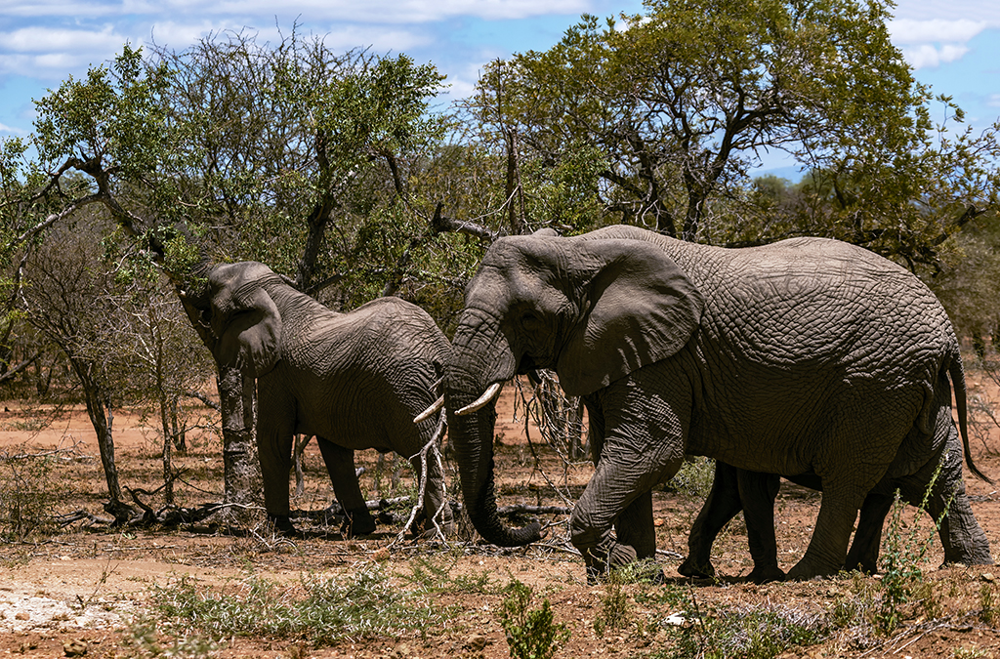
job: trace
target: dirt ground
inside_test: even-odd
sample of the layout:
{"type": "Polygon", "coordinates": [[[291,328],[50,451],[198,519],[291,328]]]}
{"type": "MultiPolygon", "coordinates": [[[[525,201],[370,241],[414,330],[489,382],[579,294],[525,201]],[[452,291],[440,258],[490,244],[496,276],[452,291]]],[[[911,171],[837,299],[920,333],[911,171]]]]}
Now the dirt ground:
{"type": "MultiPolygon", "coordinates": [[[[653,493],[660,564],[669,580],[663,591],[683,594],[686,605],[672,604],[649,587],[625,586],[629,624],[597,634],[594,619],[607,615],[610,586],[587,586],[582,562],[566,541],[565,515],[543,515],[552,525],[545,543],[515,550],[502,550],[474,542],[450,541],[448,545],[397,538],[399,526],[382,525],[376,535],[347,541],[332,526],[316,530],[299,520],[305,536],[282,542],[258,533],[228,534],[204,527],[116,529],[83,518],[42,537],[0,544],[0,653],[33,657],[133,657],[158,655],[137,647],[139,622],[148,618],[152,593],[185,578],[202,587],[232,588],[250,575],[292,584],[305,574],[344,575],[373,562],[397,575],[411,575],[419,558],[448,565],[449,574],[479,577],[502,585],[514,577],[550,601],[555,621],[566,625],[572,636],[556,657],[741,656],[705,646],[689,655],[671,653],[666,629],[692,627],[691,603],[706,617],[721,611],[794,611],[803,619],[830,613],[878,585],[878,577],[848,577],[814,582],[753,585],[740,580],[752,569],[743,525],[736,519],[718,540],[713,559],[721,580],[689,583],[675,572],[686,550],[687,530],[703,500],[681,489],[662,488],[653,493]]],[[[1000,567],[938,569],[943,553],[935,538],[920,565],[937,609],[906,607],[896,633],[859,640],[846,631],[830,633],[823,643],[786,650],[784,657],[1000,657],[1000,631],[983,620],[984,593],[994,593],[1000,609],[1000,567]]],[[[448,592],[436,596],[442,606],[456,606],[432,633],[348,642],[317,648],[301,640],[233,637],[219,640],[211,657],[457,657],[496,658],[510,656],[499,617],[503,597],[496,588],[486,592],[448,592]]],[[[43,482],[54,494],[53,511],[60,516],[82,510],[102,518],[106,490],[94,433],[82,409],[73,409],[44,431],[34,430],[39,412],[14,401],[0,402],[0,457],[55,450],[43,482]]],[[[504,389],[497,431],[500,504],[570,506],[592,471],[586,461],[568,464],[543,444],[536,431],[527,442],[522,408],[514,409],[514,387],[504,389]]],[[[114,419],[114,436],[122,485],[151,492],[163,482],[159,440],[142,417],[119,410],[114,419]]],[[[188,450],[174,459],[183,473],[176,483],[176,503],[189,507],[222,499],[222,459],[217,438],[190,433],[188,450]]],[[[776,508],[779,559],[786,572],[800,557],[809,541],[819,501],[818,493],[784,483],[776,508]]],[[[414,486],[408,472],[394,479],[392,467],[380,467],[374,450],[358,455],[358,464],[366,469],[361,485],[370,498],[391,497],[414,486]]],[[[1000,543],[999,494],[994,486],[968,476],[966,480],[974,511],[997,554],[1000,543]]],[[[305,493],[292,501],[298,510],[322,510],[333,496],[314,443],[305,453],[305,493]]],[[[1000,435],[983,420],[972,442],[975,461],[986,473],[1000,479],[1000,435]]],[[[976,404],[1000,404],[1000,393],[972,372],[969,389],[976,404]]],[[[911,510],[904,514],[904,531],[917,527],[921,539],[932,533],[929,517],[914,518],[911,510]]],[[[157,496],[139,495],[156,509],[163,504],[157,496]]],[[[162,651],[159,656],[206,656],[176,652],[162,651]]]]}

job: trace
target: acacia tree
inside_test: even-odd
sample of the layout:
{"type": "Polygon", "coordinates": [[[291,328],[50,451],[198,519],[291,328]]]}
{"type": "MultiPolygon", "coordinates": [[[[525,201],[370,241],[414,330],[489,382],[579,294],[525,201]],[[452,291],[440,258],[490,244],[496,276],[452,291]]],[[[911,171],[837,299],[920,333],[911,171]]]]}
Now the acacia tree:
{"type": "MultiPolygon", "coordinates": [[[[320,41],[303,42],[294,35],[277,47],[257,46],[254,40],[237,38],[218,49],[211,40],[184,54],[161,53],[160,61],[144,64],[140,52],[127,46],[110,67],[93,67],[84,81],[70,79],[39,102],[34,141],[40,158],[36,169],[45,173],[23,192],[22,203],[46,202],[56,208],[4,244],[5,250],[30,249],[52,227],[90,204],[101,204],[121,230],[141,243],[143,256],[155,262],[170,279],[193,327],[210,351],[216,340],[208,327],[207,271],[214,262],[274,256],[279,268],[295,258],[300,286],[310,290],[318,265],[333,271],[348,250],[333,249],[326,237],[339,212],[352,222],[338,225],[337,238],[343,240],[381,199],[369,190],[357,191],[358,181],[384,180],[397,197],[405,185],[403,157],[434,137],[434,124],[426,119],[427,100],[441,83],[432,66],[417,67],[405,56],[383,59],[356,53],[334,58],[320,41]],[[86,190],[66,190],[62,184],[75,172],[87,178],[86,190]]],[[[227,503],[246,503],[257,493],[254,444],[255,384],[248,369],[219,364],[227,503]]]]}
{"type": "Polygon", "coordinates": [[[20,292],[27,320],[61,350],[66,357],[80,385],[88,414],[95,431],[110,500],[104,507],[120,522],[128,521],[132,509],[123,501],[115,457],[113,437],[113,406],[116,390],[108,376],[112,351],[104,340],[99,326],[114,311],[107,301],[107,291],[113,286],[113,274],[99,266],[95,251],[96,244],[91,231],[75,231],[67,225],[52,231],[45,244],[35,251],[25,263],[25,276],[32,283],[20,292]]]}
{"type": "MultiPolygon", "coordinates": [[[[933,259],[934,248],[986,207],[995,204],[997,132],[944,134],[929,120],[930,90],[915,81],[900,52],[891,44],[886,26],[891,3],[837,0],[649,0],[645,14],[605,21],[588,15],[549,51],[524,53],[490,66],[480,82],[475,110],[480,121],[501,136],[516,133],[524,157],[555,166],[580,143],[596,148],[607,161],[597,192],[605,209],[629,223],[639,223],[682,239],[747,245],[800,233],[834,235],[910,261],[933,259]],[[770,222],[748,193],[749,175],[765,150],[784,150],[826,182],[825,216],[770,222]]],[[[958,121],[962,113],[946,98],[938,98],[958,121]]]]}

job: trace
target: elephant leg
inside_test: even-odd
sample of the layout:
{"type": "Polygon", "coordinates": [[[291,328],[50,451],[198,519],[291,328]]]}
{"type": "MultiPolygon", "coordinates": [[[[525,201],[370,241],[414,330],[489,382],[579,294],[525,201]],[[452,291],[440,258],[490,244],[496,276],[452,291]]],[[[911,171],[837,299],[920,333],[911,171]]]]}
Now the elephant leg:
{"type": "Polygon", "coordinates": [[[634,501],[623,511],[615,523],[616,534],[619,542],[632,546],[638,559],[651,559],[655,557],[656,543],[652,504],[652,492],[648,491],[636,497],[634,501]]]}
{"type": "MultiPolygon", "coordinates": [[[[853,526],[863,499],[858,493],[858,486],[852,487],[849,481],[843,477],[839,479],[824,479],[824,483],[845,483],[839,486],[825,487],[812,538],[803,558],[789,571],[787,578],[791,580],[804,580],[836,574],[843,567],[853,526]]],[[[862,488],[862,492],[868,492],[862,488]]]]}
{"type": "MultiPolygon", "coordinates": [[[[634,549],[637,560],[653,562],[655,560],[656,544],[652,502],[652,491],[640,495],[624,510],[615,523],[617,541],[623,545],[630,546],[634,549]]],[[[664,576],[662,571],[658,566],[650,565],[648,572],[644,567],[641,576],[650,579],[657,583],[664,583],[664,576]]]]}
{"type": "Polygon", "coordinates": [[[440,454],[436,446],[432,446],[427,452],[426,459],[426,481],[419,481],[422,472],[423,462],[419,453],[410,459],[411,465],[418,477],[418,486],[424,487],[424,491],[419,518],[424,520],[425,535],[432,536],[436,534],[438,529],[446,536],[451,534],[454,530],[454,520],[451,508],[448,504],[444,479],[440,462],[440,454]]]}
{"type": "Polygon", "coordinates": [[[951,437],[946,446],[947,452],[934,486],[928,496],[925,491],[936,467],[932,463],[914,477],[906,479],[900,489],[904,497],[912,505],[919,506],[927,495],[926,510],[934,520],[942,520],[938,530],[944,550],[944,564],[980,565],[993,563],[988,542],[971,509],[962,473],[962,450],[956,436],[951,437]]]}
{"type": "Polygon", "coordinates": [[[865,574],[877,574],[881,537],[884,521],[894,503],[894,495],[883,492],[877,492],[873,490],[866,497],[861,509],[857,529],[843,568],[848,571],[859,570],[865,574]]]}
{"type": "MultiPolygon", "coordinates": [[[[945,551],[944,564],[989,565],[993,563],[988,541],[977,521],[971,509],[963,481],[959,480],[956,485],[955,496],[939,528],[939,535],[945,551]]],[[[945,507],[937,502],[929,502],[928,511],[935,520],[939,518],[945,507]]]]}
{"type": "Polygon", "coordinates": [[[749,550],[754,561],[754,568],[748,576],[751,581],[758,583],[784,580],[785,575],[778,566],[774,519],[774,502],[780,486],[780,476],[773,474],[746,471],[737,469],[737,479],[740,499],[742,503],[747,530],[749,550]]]}
{"type": "MultiPolygon", "coordinates": [[[[289,477],[292,460],[293,435],[291,427],[280,421],[284,417],[262,404],[258,412],[257,447],[266,509],[268,517],[278,530],[284,533],[294,533],[295,529],[290,520],[289,477]]],[[[261,399],[265,399],[265,393],[269,390],[260,380],[258,385],[261,399]]]]}
{"type": "Polygon", "coordinates": [[[588,402],[588,409],[594,408],[600,421],[602,440],[594,474],[576,505],[570,519],[570,539],[583,556],[587,567],[588,580],[595,580],[609,569],[623,566],[636,560],[640,555],[655,551],[650,492],[656,484],[674,475],[682,463],[691,406],[690,386],[681,374],[673,374],[673,386],[666,389],[676,392],[670,403],[655,392],[665,391],[648,380],[663,379],[664,371],[657,369],[642,369],[594,394],[588,402]],[[619,520],[625,537],[613,538],[612,524],[619,520]],[[648,498],[649,502],[635,503],[640,497],[648,498]],[[639,547],[631,545],[628,541],[639,542],[639,547]]]}
{"type": "Polygon", "coordinates": [[[371,533],[377,528],[374,520],[367,508],[365,500],[360,488],[354,465],[354,451],[340,446],[318,436],[317,442],[328,471],[336,497],[344,511],[346,518],[341,532],[350,537],[364,536],[371,533]]]}
{"type": "Polygon", "coordinates": [[[711,561],[711,549],[718,534],[725,526],[743,507],[738,488],[736,468],[716,460],[714,478],[712,488],[689,533],[688,542],[689,554],[677,570],[681,575],[698,578],[712,577],[716,574],[711,561]]]}

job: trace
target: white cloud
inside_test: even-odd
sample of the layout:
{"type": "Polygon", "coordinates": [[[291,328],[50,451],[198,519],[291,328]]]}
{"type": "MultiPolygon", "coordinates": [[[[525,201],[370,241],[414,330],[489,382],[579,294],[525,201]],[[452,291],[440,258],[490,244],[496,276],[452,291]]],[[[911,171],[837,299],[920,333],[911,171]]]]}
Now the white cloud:
{"type": "Polygon", "coordinates": [[[930,42],[943,43],[966,43],[989,26],[986,22],[967,19],[949,20],[943,19],[923,20],[899,19],[891,22],[888,26],[893,42],[897,44],[922,44],[930,42]]]}
{"type": "Polygon", "coordinates": [[[18,136],[23,136],[27,135],[29,131],[6,125],[7,124],[0,123],[0,133],[6,133],[18,136]]]}
{"type": "Polygon", "coordinates": [[[362,26],[353,28],[333,30],[323,35],[325,44],[332,50],[371,46],[375,54],[390,51],[396,54],[431,44],[434,40],[431,35],[400,29],[387,29],[377,26],[362,26]]]}
{"type": "Polygon", "coordinates": [[[1000,27],[1000,4],[991,0],[897,0],[893,13],[898,19],[912,19],[921,21],[944,20],[953,20],[957,17],[973,17],[976,21],[983,22],[992,27],[1000,27]]]}
{"type": "Polygon", "coordinates": [[[926,68],[934,68],[944,63],[956,62],[969,52],[969,48],[963,45],[947,44],[939,47],[931,44],[924,44],[916,47],[901,49],[905,59],[915,70],[926,68]]]}
{"type": "MultiPolygon", "coordinates": [[[[578,15],[587,11],[590,3],[586,0],[549,0],[543,3],[536,0],[441,0],[434,2],[423,0],[370,0],[364,3],[353,0],[291,0],[280,5],[283,15],[302,14],[314,19],[334,19],[346,22],[371,22],[388,24],[432,22],[458,16],[476,17],[489,20],[526,18],[549,15],[578,15]]],[[[200,0],[166,0],[162,6],[172,12],[197,10],[200,14],[273,15],[277,9],[273,0],[225,0],[208,4],[200,0]]]]}
{"type": "Polygon", "coordinates": [[[219,31],[218,27],[210,23],[204,22],[196,24],[187,24],[171,22],[157,22],[152,25],[143,37],[143,42],[155,42],[158,46],[181,50],[193,45],[210,33],[219,31]]]}
{"type": "MultiPolygon", "coordinates": [[[[900,47],[907,62],[916,70],[924,68],[934,68],[944,64],[958,61],[971,51],[967,44],[983,31],[990,27],[990,22],[979,18],[978,13],[976,20],[965,18],[956,19],[952,17],[962,12],[951,13],[948,18],[936,16],[925,18],[902,18],[891,21],[888,27],[893,43],[900,47]]],[[[932,8],[924,2],[922,9],[926,12],[932,8]]]]}
{"type": "Polygon", "coordinates": [[[989,107],[1000,107],[1000,94],[991,94],[986,102],[989,107]]]}
{"type": "Polygon", "coordinates": [[[3,12],[4,18],[30,18],[35,19],[49,17],[85,17],[92,19],[101,17],[116,16],[122,14],[120,3],[103,3],[90,0],[9,0],[4,3],[3,12]]]}
{"type": "Polygon", "coordinates": [[[104,51],[110,48],[119,48],[129,39],[116,31],[113,26],[108,25],[99,30],[52,28],[37,26],[23,28],[8,32],[0,32],[0,47],[3,51],[18,53],[62,53],[71,52],[76,53],[92,51],[104,51]]]}

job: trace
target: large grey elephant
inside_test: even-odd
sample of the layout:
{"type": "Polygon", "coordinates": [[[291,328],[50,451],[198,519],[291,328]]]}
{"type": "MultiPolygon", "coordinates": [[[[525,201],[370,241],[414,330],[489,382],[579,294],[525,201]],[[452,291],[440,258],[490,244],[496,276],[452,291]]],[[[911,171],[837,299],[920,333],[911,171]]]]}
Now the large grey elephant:
{"type": "MultiPolygon", "coordinates": [[[[413,418],[433,402],[451,346],[432,318],[417,306],[395,297],[376,299],[348,313],[336,313],[289,285],[283,278],[261,263],[243,262],[213,267],[209,274],[212,331],[218,339],[215,350],[219,364],[248,365],[257,379],[258,397],[257,439],[267,513],[281,531],[294,531],[289,518],[289,482],[293,437],[297,433],[316,436],[336,497],[346,513],[345,532],[355,536],[371,533],[376,527],[360,489],[354,465],[354,450],[372,448],[383,452],[394,451],[408,459],[419,477],[422,468],[421,449],[432,442],[437,422],[433,417],[414,425],[413,418]]],[[[428,451],[422,513],[425,520],[437,515],[438,525],[447,532],[453,522],[435,444],[428,451]]]]}
{"type": "Polygon", "coordinates": [[[864,249],[834,240],[803,238],[747,249],[726,249],[680,241],[635,227],[616,226],[569,238],[540,235],[502,238],[492,245],[468,287],[444,383],[450,435],[456,454],[467,510],[480,535],[496,545],[522,545],[541,538],[538,524],[510,529],[497,518],[492,445],[495,414],[493,397],[505,380],[535,368],[554,368],[566,394],[582,396],[589,416],[596,470],[570,517],[570,539],[583,554],[589,576],[655,553],[651,489],[677,471],[685,454],[709,456],[744,470],[785,474],[812,474],[822,482],[824,493],[810,546],[788,577],[800,579],[835,573],[844,563],[853,522],[868,492],[885,478],[906,478],[939,463],[953,428],[945,390],[948,371],[961,368],[958,345],[946,313],[934,295],[911,273],[864,249]]]}
{"type": "MultiPolygon", "coordinates": [[[[844,565],[845,571],[858,570],[870,574],[877,573],[882,527],[898,490],[902,499],[914,506],[922,506],[935,522],[939,520],[938,533],[944,549],[944,564],[983,565],[993,563],[988,541],[973,514],[962,477],[962,449],[956,433],[951,432],[940,471],[935,474],[936,466],[904,478],[885,478],[869,492],[862,506],[856,532],[844,565]]],[[[780,484],[779,475],[745,471],[717,461],[713,486],[689,533],[688,556],[677,569],[682,575],[694,577],[714,577],[715,570],[711,562],[711,548],[719,532],[738,512],[743,511],[754,568],[746,579],[757,583],[784,580],[785,574],[778,566],[773,506],[780,484]]],[[[813,474],[790,476],[791,481],[808,488],[822,490],[822,483],[813,474]]],[[[964,383],[956,388],[959,411],[964,413],[964,383]]]]}

